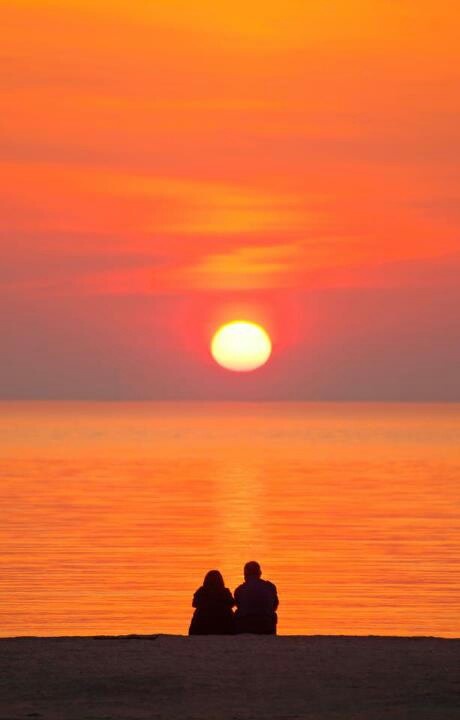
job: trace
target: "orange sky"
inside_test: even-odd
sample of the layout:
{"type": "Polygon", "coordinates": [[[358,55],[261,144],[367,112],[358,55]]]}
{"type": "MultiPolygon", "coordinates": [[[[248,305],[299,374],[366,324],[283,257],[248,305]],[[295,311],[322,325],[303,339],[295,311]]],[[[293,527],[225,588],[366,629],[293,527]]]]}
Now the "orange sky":
{"type": "MultiPolygon", "coordinates": [[[[81,347],[101,334],[81,308],[103,302],[107,345],[96,345],[99,355],[112,355],[114,339],[122,331],[148,333],[150,307],[138,305],[147,296],[156,303],[170,342],[147,350],[157,357],[181,350],[184,301],[198,319],[211,304],[204,327],[234,304],[249,302],[272,323],[282,342],[281,327],[292,324],[292,302],[300,318],[291,336],[301,345],[307,326],[316,325],[315,347],[324,348],[325,310],[304,312],[304,293],[378,291],[396,293],[409,327],[421,316],[415,292],[434,293],[429,331],[433,345],[446,331],[458,337],[457,280],[460,269],[459,210],[460,11],[454,3],[354,0],[265,2],[171,0],[167,2],[88,0],[10,0],[0,3],[0,32],[2,65],[0,139],[0,302],[9,324],[9,353],[3,362],[12,365],[28,351],[26,302],[38,313],[42,340],[49,348],[65,341],[56,329],[68,322],[81,337],[81,347]],[[441,299],[446,289],[454,301],[441,299]]],[[[52,395],[66,394],[76,377],[69,369],[69,385],[45,383],[52,395]]],[[[352,325],[359,325],[363,295],[349,309],[352,325]]],[[[23,363],[23,376],[12,374],[7,384],[19,387],[30,370],[23,363]]],[[[348,328],[334,327],[344,342],[358,342],[348,328]]],[[[141,362],[146,343],[135,361],[120,349],[129,366],[141,362]]],[[[89,379],[80,388],[91,395],[89,379]]],[[[376,329],[376,316],[365,325],[376,329]]]]}

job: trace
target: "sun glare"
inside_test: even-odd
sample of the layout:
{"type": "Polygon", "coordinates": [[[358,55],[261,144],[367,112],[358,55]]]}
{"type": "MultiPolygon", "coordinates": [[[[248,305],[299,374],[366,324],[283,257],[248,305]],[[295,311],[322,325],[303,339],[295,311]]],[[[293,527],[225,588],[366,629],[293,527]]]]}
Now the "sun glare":
{"type": "Polygon", "coordinates": [[[211,353],[218,364],[229,370],[240,372],[252,371],[264,365],[270,357],[272,350],[272,344],[268,333],[258,324],[247,321],[234,321],[222,326],[214,335],[211,344],[211,353]]]}

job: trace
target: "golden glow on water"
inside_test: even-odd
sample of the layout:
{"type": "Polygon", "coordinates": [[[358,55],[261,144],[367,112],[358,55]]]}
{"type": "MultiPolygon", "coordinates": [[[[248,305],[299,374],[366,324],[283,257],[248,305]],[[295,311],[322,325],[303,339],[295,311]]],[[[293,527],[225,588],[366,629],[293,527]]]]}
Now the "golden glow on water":
{"type": "Polygon", "coordinates": [[[0,406],[0,471],[3,520],[0,526],[2,593],[0,597],[0,635],[187,632],[191,597],[206,570],[217,566],[232,589],[240,581],[242,562],[256,558],[280,590],[280,633],[333,633],[459,636],[460,596],[459,566],[460,546],[460,406],[262,405],[5,405],[0,406]]]}

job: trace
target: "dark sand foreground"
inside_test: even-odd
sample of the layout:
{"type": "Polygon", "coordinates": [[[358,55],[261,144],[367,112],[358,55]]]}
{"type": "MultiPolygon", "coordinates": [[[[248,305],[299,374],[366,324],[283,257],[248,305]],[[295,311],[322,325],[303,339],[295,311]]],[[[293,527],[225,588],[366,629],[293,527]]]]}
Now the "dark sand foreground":
{"type": "Polygon", "coordinates": [[[460,720],[460,641],[425,638],[287,637],[184,637],[159,635],[97,638],[24,638],[0,640],[0,719],[44,718],[51,720],[165,719],[170,720],[337,720],[460,720]]]}

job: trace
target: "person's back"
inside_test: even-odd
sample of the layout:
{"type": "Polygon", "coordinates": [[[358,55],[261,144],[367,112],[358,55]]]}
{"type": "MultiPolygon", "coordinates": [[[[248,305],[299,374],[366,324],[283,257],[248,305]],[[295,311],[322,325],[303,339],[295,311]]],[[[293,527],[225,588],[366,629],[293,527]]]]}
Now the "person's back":
{"type": "Polygon", "coordinates": [[[245,582],[235,590],[235,601],[237,609],[235,615],[236,633],[276,634],[277,616],[276,612],[279,602],[276,588],[274,584],[261,578],[261,569],[259,564],[253,561],[245,565],[244,572],[245,582]]]}
{"type": "Polygon", "coordinates": [[[228,634],[234,634],[234,619],[232,608],[235,604],[231,592],[226,588],[221,574],[217,571],[210,571],[206,576],[203,585],[194,594],[192,605],[195,609],[189,629],[189,635],[228,634]]]}

